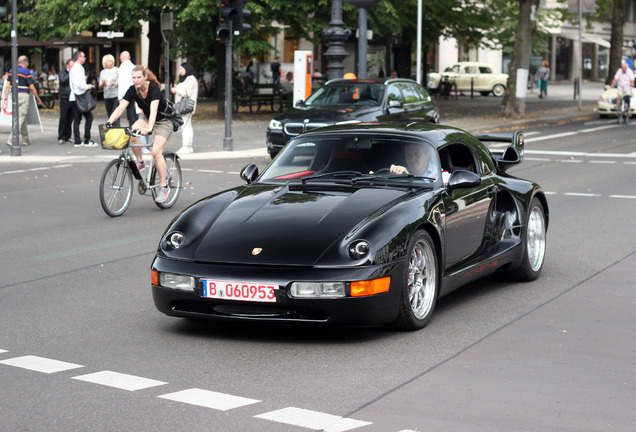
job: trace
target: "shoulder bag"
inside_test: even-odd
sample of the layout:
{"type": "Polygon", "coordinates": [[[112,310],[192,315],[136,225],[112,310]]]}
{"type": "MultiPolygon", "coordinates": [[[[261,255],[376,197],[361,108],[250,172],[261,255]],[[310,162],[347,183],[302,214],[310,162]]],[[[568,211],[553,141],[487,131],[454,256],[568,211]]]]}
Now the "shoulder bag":
{"type": "Polygon", "coordinates": [[[181,99],[175,104],[175,108],[178,113],[181,114],[187,114],[193,112],[194,108],[195,102],[192,98],[191,100],[187,95],[181,99]]]}
{"type": "Polygon", "coordinates": [[[91,111],[96,108],[96,103],[91,94],[89,90],[82,94],[76,94],[75,106],[80,113],[86,113],[91,111]]]}

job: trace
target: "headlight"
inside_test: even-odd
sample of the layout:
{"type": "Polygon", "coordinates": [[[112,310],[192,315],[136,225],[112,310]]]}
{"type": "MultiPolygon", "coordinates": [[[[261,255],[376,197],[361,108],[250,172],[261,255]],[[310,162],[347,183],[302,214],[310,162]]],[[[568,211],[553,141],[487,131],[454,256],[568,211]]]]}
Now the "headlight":
{"type": "Polygon", "coordinates": [[[269,124],[268,128],[272,130],[282,130],[283,127],[281,122],[274,119],[272,119],[269,124]]]}
{"type": "Polygon", "coordinates": [[[160,272],[158,280],[160,286],[164,288],[193,292],[195,285],[195,281],[194,277],[185,275],[166,273],[160,272]]]}
{"type": "Polygon", "coordinates": [[[174,249],[179,249],[183,244],[185,240],[185,239],[184,235],[180,232],[173,232],[167,236],[167,242],[169,246],[170,246],[174,249]]]}
{"type": "Polygon", "coordinates": [[[354,242],[349,245],[349,253],[352,258],[356,259],[360,259],[365,257],[369,253],[370,249],[370,245],[367,241],[363,240],[358,241],[354,242]]]}
{"type": "Polygon", "coordinates": [[[339,298],[345,296],[345,286],[344,282],[295,282],[291,285],[290,294],[291,296],[297,298],[339,298]]]}

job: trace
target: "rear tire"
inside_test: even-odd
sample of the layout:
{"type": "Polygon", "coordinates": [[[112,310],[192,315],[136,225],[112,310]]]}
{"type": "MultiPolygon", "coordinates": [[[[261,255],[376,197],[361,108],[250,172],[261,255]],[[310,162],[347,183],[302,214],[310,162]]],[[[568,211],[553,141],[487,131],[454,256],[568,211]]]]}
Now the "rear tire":
{"type": "MultiPolygon", "coordinates": [[[[167,174],[167,183],[170,187],[170,192],[167,199],[162,203],[154,202],[159,208],[166,209],[172,207],[176,202],[180,194],[182,185],[182,176],[180,164],[177,156],[173,153],[163,153],[166,162],[167,174]]],[[[151,178],[150,182],[151,186],[160,184],[160,179],[155,164],[152,169],[151,178]]],[[[159,188],[160,187],[151,187],[153,200],[156,198],[159,188]]]]}
{"type": "Polygon", "coordinates": [[[545,213],[543,206],[539,200],[535,197],[532,201],[528,211],[524,228],[524,239],[522,244],[524,249],[523,257],[520,267],[513,273],[516,280],[523,281],[532,281],[537,279],[542,269],[544,262],[546,247],[546,235],[547,229],[545,213]]]}
{"type": "Polygon", "coordinates": [[[100,201],[103,209],[109,216],[114,217],[119,216],[125,212],[131,201],[133,190],[133,184],[132,175],[127,163],[124,159],[115,159],[108,164],[102,175],[100,182],[100,201]]]}
{"type": "Polygon", "coordinates": [[[437,255],[435,245],[430,235],[424,231],[417,231],[409,241],[407,260],[405,264],[403,273],[398,316],[393,325],[398,329],[411,331],[420,329],[426,326],[431,319],[436,302],[439,285],[437,255]]]}

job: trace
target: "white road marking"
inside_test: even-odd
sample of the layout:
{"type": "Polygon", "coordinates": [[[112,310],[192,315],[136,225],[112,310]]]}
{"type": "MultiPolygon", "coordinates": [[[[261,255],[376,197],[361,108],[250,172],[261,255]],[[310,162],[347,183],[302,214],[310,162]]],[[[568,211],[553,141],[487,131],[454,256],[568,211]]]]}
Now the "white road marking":
{"type": "Polygon", "coordinates": [[[218,410],[224,411],[262,402],[259,400],[252,399],[196,388],[195,388],[167,394],[157,396],[160,398],[218,410]]]}
{"type": "Polygon", "coordinates": [[[567,132],[556,134],[543,136],[526,138],[525,141],[526,143],[552,139],[560,138],[564,137],[573,136],[578,134],[578,132],[574,131],[572,132],[567,132]]]}
{"type": "Polygon", "coordinates": [[[219,170],[203,169],[199,169],[198,172],[213,173],[224,173],[224,171],[219,170]]]}
{"type": "Polygon", "coordinates": [[[560,162],[567,163],[581,163],[584,161],[580,159],[561,159],[560,162]]]}
{"type": "Polygon", "coordinates": [[[4,353],[9,352],[9,351],[1,349],[0,348],[0,353],[4,353]]]}
{"type": "Polygon", "coordinates": [[[83,368],[84,366],[76,364],[30,355],[18,357],[0,361],[0,364],[3,364],[49,374],[79,368],[83,368]]]}
{"type": "Polygon", "coordinates": [[[587,193],[583,193],[567,192],[569,193],[565,193],[562,195],[571,196],[590,197],[598,197],[603,196],[599,194],[587,193]]]}
{"type": "Polygon", "coordinates": [[[599,164],[615,164],[618,162],[614,161],[604,160],[606,161],[591,160],[593,161],[589,161],[590,163],[599,164]]]}
{"type": "Polygon", "coordinates": [[[109,371],[104,371],[95,373],[73,377],[71,378],[78,380],[102,385],[121,389],[131,391],[139,390],[162,385],[167,384],[166,382],[144,378],[136,376],[109,371]]]}
{"type": "Polygon", "coordinates": [[[622,195],[610,195],[610,198],[614,198],[629,199],[636,199],[636,196],[622,195]]]}
{"type": "Polygon", "coordinates": [[[286,424],[303,427],[315,430],[323,430],[326,432],[343,432],[371,424],[371,422],[343,418],[339,416],[293,407],[290,407],[254,416],[258,418],[264,419],[286,424]]]}
{"type": "Polygon", "coordinates": [[[603,126],[593,128],[583,129],[582,129],[577,132],[581,133],[587,133],[594,132],[607,129],[614,128],[617,126],[615,125],[607,125],[603,126]]]}

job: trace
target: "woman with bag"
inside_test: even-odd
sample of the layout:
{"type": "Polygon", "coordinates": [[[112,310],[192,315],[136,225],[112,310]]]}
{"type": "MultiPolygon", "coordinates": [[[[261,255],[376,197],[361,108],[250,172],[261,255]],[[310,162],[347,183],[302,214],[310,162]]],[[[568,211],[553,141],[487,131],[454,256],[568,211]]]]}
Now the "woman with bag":
{"type": "Polygon", "coordinates": [[[190,63],[186,62],[179,67],[180,80],[179,84],[171,89],[172,93],[175,94],[175,103],[177,110],[182,116],[184,123],[182,127],[183,131],[182,138],[182,147],[176,152],[179,154],[193,153],[193,134],[192,119],[196,106],[196,102],[198,94],[198,83],[194,74],[194,70],[190,63]]]}
{"type": "MultiPolygon", "coordinates": [[[[106,126],[110,127],[126,110],[130,103],[136,102],[142,112],[142,116],[132,125],[131,129],[140,131],[141,135],[147,135],[152,134],[152,153],[159,176],[161,189],[154,200],[158,203],[163,203],[168,197],[170,190],[167,180],[167,169],[163,151],[165,146],[173,131],[173,122],[163,114],[168,110],[168,104],[161,91],[159,83],[155,75],[148,69],[143,66],[139,65],[132,69],[132,78],[133,84],[126,92],[115,111],[110,115],[106,126]]],[[[132,149],[138,161],[138,169],[143,169],[145,165],[142,156],[141,147],[133,145],[132,149]]],[[[130,137],[131,144],[140,144],[139,137],[130,137]]]]}

